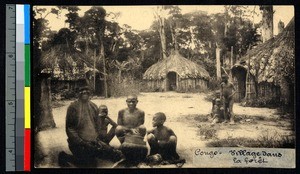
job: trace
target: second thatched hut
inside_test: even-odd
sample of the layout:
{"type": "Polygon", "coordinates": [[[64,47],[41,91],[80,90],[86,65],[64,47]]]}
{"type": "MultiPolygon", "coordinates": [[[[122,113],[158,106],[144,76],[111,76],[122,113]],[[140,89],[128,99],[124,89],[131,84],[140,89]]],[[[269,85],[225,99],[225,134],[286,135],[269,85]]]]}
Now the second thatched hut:
{"type": "Polygon", "coordinates": [[[263,104],[273,103],[278,104],[282,103],[287,104],[293,104],[294,97],[295,77],[295,28],[294,17],[284,30],[275,37],[271,39],[251,50],[243,57],[241,61],[232,67],[231,72],[238,90],[236,97],[238,101],[246,99],[246,101],[252,100],[257,103],[260,102],[263,104]]]}
{"type": "Polygon", "coordinates": [[[168,58],[161,60],[147,69],[143,76],[146,85],[144,87],[146,91],[172,91],[187,92],[207,90],[209,79],[210,78],[209,74],[202,66],[191,61],[187,59],[180,55],[178,51],[173,51],[168,58]]]}

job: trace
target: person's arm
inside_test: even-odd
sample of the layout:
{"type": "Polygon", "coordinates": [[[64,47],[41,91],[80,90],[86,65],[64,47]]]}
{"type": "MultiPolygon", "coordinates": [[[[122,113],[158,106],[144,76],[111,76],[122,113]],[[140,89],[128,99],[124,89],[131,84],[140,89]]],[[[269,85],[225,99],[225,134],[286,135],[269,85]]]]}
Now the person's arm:
{"type": "Polygon", "coordinates": [[[154,134],[154,129],[149,130],[147,131],[147,135],[150,134],[154,134]]]}
{"type": "Polygon", "coordinates": [[[174,136],[177,137],[172,129],[168,128],[168,133],[170,136],[174,136]]]}
{"type": "Polygon", "coordinates": [[[221,86],[220,93],[220,97],[222,100],[223,96],[223,81],[220,86],[221,86]]]}
{"type": "Polygon", "coordinates": [[[118,112],[118,116],[117,123],[119,125],[124,125],[123,120],[124,111],[122,110],[118,112]]]}
{"type": "Polygon", "coordinates": [[[139,118],[139,126],[144,124],[145,119],[145,115],[144,111],[141,111],[139,118]]]}
{"type": "Polygon", "coordinates": [[[68,111],[67,109],[66,124],[66,133],[70,141],[70,142],[74,143],[79,144],[83,143],[83,139],[80,137],[79,136],[77,130],[78,118],[75,117],[77,117],[76,110],[73,106],[69,106],[68,111]]]}
{"type": "Polygon", "coordinates": [[[101,128],[100,121],[98,116],[99,114],[99,109],[96,104],[95,104],[92,102],[90,102],[91,106],[93,110],[94,114],[94,116],[93,114],[95,128],[98,132],[101,128]]]}
{"type": "Polygon", "coordinates": [[[111,119],[110,117],[106,116],[107,121],[108,119],[109,124],[113,125],[111,126],[113,127],[117,127],[118,124],[111,119]]]}
{"type": "Polygon", "coordinates": [[[231,83],[232,91],[232,95],[231,93],[230,97],[233,97],[236,92],[235,86],[231,83]]]}

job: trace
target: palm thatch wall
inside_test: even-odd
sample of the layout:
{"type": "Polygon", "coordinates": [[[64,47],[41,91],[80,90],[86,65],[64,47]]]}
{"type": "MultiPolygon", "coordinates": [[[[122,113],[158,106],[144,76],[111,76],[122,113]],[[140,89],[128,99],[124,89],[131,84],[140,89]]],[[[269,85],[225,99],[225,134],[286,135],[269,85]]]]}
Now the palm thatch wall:
{"type": "Polygon", "coordinates": [[[246,71],[247,73],[245,89],[246,93],[245,98],[251,99],[255,97],[268,97],[278,101],[279,100],[283,101],[284,103],[288,103],[293,100],[293,95],[295,80],[295,30],[294,17],[286,27],[283,31],[276,36],[262,44],[251,50],[241,59],[244,64],[239,64],[239,63],[232,67],[232,74],[234,79],[235,77],[237,81],[239,81],[238,76],[242,71],[246,71]],[[244,70],[241,69],[242,66],[244,70]]]}
{"type": "Polygon", "coordinates": [[[165,59],[161,60],[147,69],[143,76],[143,78],[146,83],[144,90],[149,91],[166,91],[173,90],[185,92],[197,90],[203,90],[207,89],[208,83],[210,77],[208,72],[201,66],[187,59],[180,55],[178,51],[173,51],[170,56],[165,59]]]}

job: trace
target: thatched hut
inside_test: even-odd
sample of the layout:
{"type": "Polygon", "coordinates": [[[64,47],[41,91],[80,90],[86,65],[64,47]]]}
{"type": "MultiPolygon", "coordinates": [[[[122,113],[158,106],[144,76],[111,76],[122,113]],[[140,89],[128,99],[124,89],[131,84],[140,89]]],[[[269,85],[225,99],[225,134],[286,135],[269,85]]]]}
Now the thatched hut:
{"type": "Polygon", "coordinates": [[[187,59],[180,55],[178,51],[173,51],[170,56],[165,59],[161,60],[147,69],[143,76],[143,78],[146,83],[145,90],[150,91],[179,91],[183,92],[205,90],[208,86],[208,82],[210,77],[208,72],[200,65],[193,62],[187,59]]]}
{"type": "Polygon", "coordinates": [[[100,80],[100,74],[98,70],[93,68],[93,65],[89,62],[93,61],[88,59],[92,59],[73,48],[67,47],[69,46],[65,44],[61,44],[55,46],[49,50],[43,53],[40,60],[40,63],[43,68],[42,73],[46,73],[50,74],[51,80],[51,85],[52,91],[58,91],[63,90],[74,91],[81,86],[86,85],[90,85],[92,90],[94,86],[94,74],[96,77],[96,86],[95,84],[96,89],[94,89],[97,94],[101,92],[99,88],[101,88],[101,84],[104,84],[100,80]]]}
{"type": "Polygon", "coordinates": [[[281,101],[288,105],[293,102],[295,79],[295,32],[294,17],[284,30],[275,37],[271,39],[251,50],[235,65],[231,69],[233,80],[239,90],[235,97],[237,100],[258,98],[276,102],[281,101]]]}

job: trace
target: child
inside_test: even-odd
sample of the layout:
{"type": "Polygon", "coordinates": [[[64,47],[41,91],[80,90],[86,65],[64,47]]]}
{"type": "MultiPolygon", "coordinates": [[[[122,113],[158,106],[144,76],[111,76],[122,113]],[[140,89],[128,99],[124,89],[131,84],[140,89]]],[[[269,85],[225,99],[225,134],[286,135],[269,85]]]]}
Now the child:
{"type": "Polygon", "coordinates": [[[152,123],[155,128],[149,131],[147,137],[148,142],[150,146],[150,155],[160,154],[161,155],[163,160],[178,160],[179,156],[176,151],[177,139],[177,137],[173,131],[173,130],[163,125],[166,120],[166,117],[164,113],[160,112],[159,112],[154,115],[152,123]]]}
{"type": "Polygon", "coordinates": [[[221,100],[217,98],[214,103],[213,109],[212,111],[212,115],[213,119],[212,124],[218,123],[222,122],[223,118],[223,114],[224,110],[222,106],[221,100]]]}
{"type": "Polygon", "coordinates": [[[115,130],[117,126],[117,125],[112,119],[108,117],[108,109],[106,105],[100,105],[99,108],[99,115],[98,124],[99,128],[98,129],[99,135],[98,139],[108,144],[109,144],[111,140],[112,140],[115,135],[115,130]],[[111,128],[108,133],[108,126],[110,123],[112,127],[111,128]]]}
{"type": "Polygon", "coordinates": [[[221,94],[219,90],[217,90],[214,95],[214,98],[212,99],[212,103],[211,116],[214,117],[213,112],[214,112],[214,108],[216,101],[216,100],[221,98],[221,95],[219,94],[221,94]]]}

